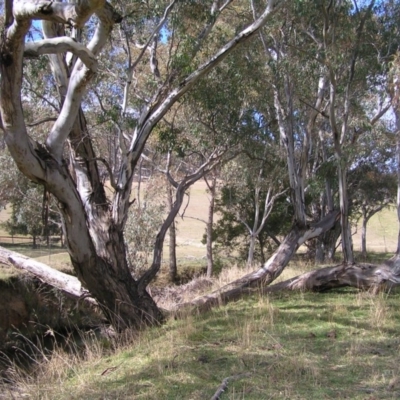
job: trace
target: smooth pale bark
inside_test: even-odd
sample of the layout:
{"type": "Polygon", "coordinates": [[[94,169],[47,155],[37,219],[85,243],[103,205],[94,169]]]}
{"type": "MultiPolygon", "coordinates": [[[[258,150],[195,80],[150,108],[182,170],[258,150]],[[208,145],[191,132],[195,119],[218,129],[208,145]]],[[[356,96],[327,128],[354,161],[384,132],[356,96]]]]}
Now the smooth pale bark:
{"type": "MultiPolygon", "coordinates": [[[[281,96],[278,87],[273,86],[274,94],[274,105],[278,123],[281,142],[286,151],[287,166],[291,191],[292,202],[294,210],[294,217],[297,224],[304,227],[306,224],[305,202],[304,189],[304,179],[302,178],[305,174],[305,165],[302,164],[298,167],[295,154],[294,141],[294,132],[293,130],[294,124],[292,119],[294,114],[293,109],[292,91],[291,84],[289,77],[285,77],[285,101],[281,101],[281,96]],[[286,107],[282,106],[286,103],[286,107]]],[[[307,161],[306,157],[302,157],[302,163],[307,161]]]]}
{"type": "MultiPolygon", "coordinates": [[[[269,188],[264,201],[264,210],[260,220],[260,203],[259,205],[261,186],[260,187],[261,179],[256,184],[254,200],[254,210],[255,208],[253,228],[251,227],[244,221],[242,221],[247,228],[250,234],[249,249],[248,253],[247,266],[249,268],[253,265],[256,240],[259,236],[266,223],[268,218],[271,213],[276,199],[282,195],[286,192],[286,190],[280,193],[278,193],[272,196],[272,187],[269,188]]],[[[259,178],[261,178],[261,172],[260,170],[259,178]]]]}
{"type": "Polygon", "coordinates": [[[87,68],[95,72],[97,69],[97,60],[94,54],[85,46],[68,37],[59,37],[55,38],[47,39],[35,42],[29,42],[25,44],[24,57],[39,57],[39,55],[48,54],[56,54],[66,52],[71,52],[80,58],[87,68]]]}
{"type": "Polygon", "coordinates": [[[130,204],[130,196],[135,168],[148,138],[154,127],[168,111],[199,79],[210,71],[240,44],[247,40],[264,25],[283,1],[269,0],[263,14],[253,23],[241,31],[212,57],[189,76],[174,87],[156,91],[153,98],[143,110],[129,145],[122,153],[124,157],[114,186],[116,193],[110,204],[105,195],[104,187],[99,176],[97,161],[86,127],[81,101],[94,74],[79,58],[70,71],[66,68],[65,59],[58,54],[49,55],[51,66],[59,89],[61,111],[47,138],[45,146],[34,142],[27,134],[21,98],[25,37],[33,19],[48,21],[44,26],[45,36],[53,45],[49,51],[62,50],[59,45],[53,46],[58,24],[72,25],[80,29],[94,13],[98,18],[98,25],[82,57],[93,54],[97,56],[108,40],[112,28],[121,18],[105,0],[83,0],[78,4],[47,1],[13,1],[14,8],[6,7],[6,29],[1,42],[0,91],[1,127],[5,133],[5,141],[19,169],[34,182],[42,184],[57,198],[64,221],[66,241],[72,264],[80,281],[90,292],[116,329],[158,323],[163,320],[163,316],[146,290],[146,286],[159,270],[162,243],[165,233],[165,224],[157,240],[152,268],[137,281],[132,278],[127,263],[123,232],[130,204]],[[71,147],[70,168],[63,159],[63,151],[68,140],[71,147]]]}
{"type": "MultiPolygon", "coordinates": [[[[174,219],[171,223],[169,230],[169,278],[170,282],[175,282],[177,278],[177,268],[176,245],[176,224],[174,219]]],[[[173,212],[173,200],[172,185],[167,181],[167,197],[169,212],[173,212]]],[[[180,209],[180,204],[179,207],[180,209]]]]}
{"type": "Polygon", "coordinates": [[[13,266],[18,269],[26,271],[52,286],[75,298],[82,298],[95,304],[97,304],[95,300],[89,296],[89,292],[82,288],[80,281],[76,277],[66,274],[35,260],[4,248],[0,246],[0,264],[7,266],[13,266]]]}

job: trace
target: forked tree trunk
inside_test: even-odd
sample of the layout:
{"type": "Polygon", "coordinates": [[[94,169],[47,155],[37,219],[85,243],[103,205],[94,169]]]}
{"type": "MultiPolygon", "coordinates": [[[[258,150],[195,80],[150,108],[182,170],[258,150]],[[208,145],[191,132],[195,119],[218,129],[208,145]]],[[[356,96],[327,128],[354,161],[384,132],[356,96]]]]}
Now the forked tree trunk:
{"type": "MultiPolygon", "coordinates": [[[[158,270],[161,257],[160,246],[156,249],[154,262],[151,269],[137,281],[132,278],[127,263],[123,232],[129,209],[134,171],[149,136],[155,126],[179,99],[202,77],[210,71],[241,43],[247,40],[264,25],[282,3],[275,0],[268,0],[264,13],[253,23],[241,31],[212,57],[184,79],[174,82],[175,71],[165,79],[166,85],[155,90],[147,105],[143,109],[131,137],[131,142],[121,153],[122,160],[117,176],[109,169],[109,178],[114,191],[113,200],[107,200],[97,166],[98,159],[92,147],[81,107],[83,97],[96,72],[98,55],[107,42],[114,24],[121,21],[121,16],[116,13],[109,2],[101,0],[82,0],[76,3],[45,1],[21,1],[6,1],[5,25],[0,44],[0,110],[1,114],[0,127],[5,133],[5,140],[12,156],[21,172],[34,182],[41,184],[57,199],[64,222],[66,242],[72,263],[80,281],[88,289],[115,327],[120,330],[130,326],[139,327],[143,324],[162,322],[163,316],[145,288],[158,270]],[[55,81],[59,90],[61,109],[57,119],[48,133],[45,143],[37,143],[28,135],[21,98],[23,77],[23,63],[24,53],[36,56],[48,54],[55,81]],[[74,30],[82,28],[94,13],[98,18],[97,27],[91,39],[84,45],[59,33],[61,25],[74,26],[74,30]],[[26,39],[32,20],[43,20],[44,39],[29,43],[26,39]],[[72,53],[77,61],[69,71],[65,60],[66,51],[72,53]],[[67,140],[70,145],[70,166],[63,158],[67,140]]],[[[164,224],[157,241],[162,241],[166,232],[164,224]]],[[[105,166],[110,165],[102,159],[105,166]]]]}
{"type": "Polygon", "coordinates": [[[164,317],[145,288],[139,288],[139,282],[132,277],[127,261],[125,244],[122,229],[114,224],[107,207],[103,209],[98,206],[86,210],[87,222],[82,221],[76,209],[71,210],[65,207],[62,211],[65,223],[67,245],[71,256],[71,261],[79,279],[98,302],[102,310],[116,329],[120,330],[130,327],[139,328],[144,325],[161,323],[164,317]],[[79,232],[76,227],[80,227],[79,232]]]}

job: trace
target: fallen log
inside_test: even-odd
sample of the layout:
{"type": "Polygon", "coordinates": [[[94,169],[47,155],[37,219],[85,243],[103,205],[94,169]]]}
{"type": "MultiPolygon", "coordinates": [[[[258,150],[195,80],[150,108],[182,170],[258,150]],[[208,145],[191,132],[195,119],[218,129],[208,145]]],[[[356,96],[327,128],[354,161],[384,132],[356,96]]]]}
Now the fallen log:
{"type": "Polygon", "coordinates": [[[289,233],[282,242],[278,248],[264,265],[254,272],[250,273],[218,290],[187,303],[178,304],[175,311],[179,312],[193,307],[201,311],[207,310],[215,306],[239,299],[243,295],[251,293],[254,287],[266,287],[271,283],[280,275],[300,246],[308,240],[314,238],[331,229],[340,215],[339,211],[332,211],[322,220],[317,223],[307,227],[301,228],[294,225],[289,233]]]}
{"type": "Polygon", "coordinates": [[[265,293],[269,293],[283,290],[324,291],[336,288],[347,287],[352,287],[364,290],[389,290],[400,285],[400,272],[395,263],[390,260],[382,264],[376,265],[363,263],[351,265],[340,265],[322,268],[305,273],[285,281],[261,289],[265,293]]]}
{"type": "Polygon", "coordinates": [[[80,281],[75,277],[59,271],[33,259],[12,251],[0,246],[0,264],[7,265],[7,266],[11,265],[18,269],[26,271],[30,273],[42,281],[62,291],[68,295],[77,299],[83,299],[92,303],[93,304],[97,304],[96,300],[90,296],[88,291],[82,287],[80,281]]]}

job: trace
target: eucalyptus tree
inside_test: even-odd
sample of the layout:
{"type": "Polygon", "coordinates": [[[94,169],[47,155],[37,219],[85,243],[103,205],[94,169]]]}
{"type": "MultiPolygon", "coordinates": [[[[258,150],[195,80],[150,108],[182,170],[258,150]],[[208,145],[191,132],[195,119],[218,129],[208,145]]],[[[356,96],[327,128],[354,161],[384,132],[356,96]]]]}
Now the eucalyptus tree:
{"type": "Polygon", "coordinates": [[[32,181],[42,185],[57,199],[64,222],[67,244],[73,266],[81,283],[97,301],[105,314],[117,329],[162,321],[163,316],[146,289],[155,270],[134,280],[129,270],[123,233],[131,201],[130,196],[135,169],[151,132],[177,101],[239,45],[255,34],[275,13],[283,1],[269,0],[262,14],[245,28],[233,27],[225,31],[232,40],[226,40],[218,29],[218,22],[228,11],[234,1],[217,1],[195,4],[183,2],[128,2],[122,5],[128,13],[124,19],[111,3],[101,0],[87,0],[67,2],[6,0],[4,24],[0,49],[0,90],[1,128],[4,132],[6,144],[19,169],[32,181]],[[123,91],[117,82],[109,87],[121,103],[121,117],[124,124],[115,124],[119,144],[118,163],[114,172],[105,159],[97,156],[85,116],[85,100],[91,83],[95,81],[98,88],[102,88],[102,77],[107,73],[125,81],[123,91]],[[31,138],[25,121],[22,95],[25,57],[47,55],[59,107],[55,122],[45,127],[46,137],[43,142],[31,138]],[[117,44],[124,42],[124,46],[109,50],[107,60],[99,63],[99,55],[105,48],[111,36],[114,25],[122,22],[122,29],[117,44]],[[42,21],[43,39],[33,36],[29,42],[27,36],[33,21],[42,21]],[[211,54],[207,48],[208,39],[213,35],[220,38],[221,48],[211,54]],[[112,189],[112,195],[107,197],[99,165],[103,165],[112,189]],[[158,46],[164,46],[169,59],[161,65],[158,58],[158,46]],[[118,75],[120,69],[109,68],[109,62],[125,65],[125,77],[118,75]],[[141,71],[149,77],[136,85],[135,75],[141,71]],[[121,57],[127,57],[126,62],[120,63],[121,57]],[[148,35],[143,42],[143,32],[148,35]]]}
{"type": "MultiPolygon", "coordinates": [[[[305,226],[306,220],[306,192],[310,193],[307,181],[317,174],[323,164],[329,163],[329,153],[334,155],[337,169],[343,260],[350,264],[354,262],[349,221],[349,199],[347,185],[347,171],[356,156],[355,146],[359,138],[371,129],[379,121],[389,108],[384,79],[385,70],[379,61],[380,52],[387,47],[387,43],[381,43],[374,11],[374,1],[366,3],[334,1],[325,3],[297,2],[293,4],[291,22],[281,29],[261,38],[273,77],[273,89],[277,118],[282,142],[286,150],[297,224],[305,226]],[[316,88],[314,101],[309,87],[316,88]]],[[[325,208],[333,210],[332,183],[325,179],[324,206],[319,208],[323,217],[325,208]]]]}
{"type": "Polygon", "coordinates": [[[400,256],[400,77],[400,60],[398,52],[394,58],[392,64],[390,72],[391,85],[390,86],[390,93],[393,110],[394,118],[394,132],[396,140],[396,164],[397,186],[397,200],[396,204],[397,212],[397,216],[399,227],[397,244],[396,255],[395,255],[398,259],[400,256]]]}
{"type": "MultiPolygon", "coordinates": [[[[267,284],[278,276],[301,244],[328,231],[340,220],[341,224],[344,259],[346,263],[353,263],[348,216],[347,170],[352,160],[352,147],[362,135],[378,122],[389,108],[386,92],[385,71],[381,63],[380,54],[386,46],[379,33],[382,28],[374,8],[374,2],[356,2],[330,1],[326,2],[293,2],[282,11],[276,24],[270,24],[260,31],[260,44],[264,54],[265,76],[263,88],[267,98],[273,98],[277,133],[280,137],[282,150],[286,156],[294,216],[292,228],[270,259],[258,270],[232,283],[224,293],[215,293],[198,300],[197,304],[205,307],[221,299],[230,299],[239,295],[243,289],[260,281],[267,284]],[[326,181],[323,206],[325,211],[316,220],[307,208],[309,188],[313,178],[323,165],[331,162],[329,153],[333,154],[337,170],[340,211],[336,209],[333,182],[326,181]]],[[[253,15],[257,18],[260,3],[254,0],[252,4],[253,15]]]]}
{"type": "Polygon", "coordinates": [[[290,205],[286,206],[287,214],[279,212],[286,209],[283,205],[278,212],[273,213],[275,204],[281,197],[280,206],[287,202],[288,183],[285,174],[283,161],[276,150],[276,144],[264,138],[262,142],[247,146],[244,153],[226,165],[222,170],[220,178],[220,194],[217,200],[217,209],[221,216],[214,230],[214,240],[221,245],[227,247],[229,252],[243,248],[247,259],[246,264],[248,268],[255,265],[256,242],[258,245],[261,262],[265,262],[265,246],[269,239],[276,240],[276,236],[284,233],[285,224],[282,220],[291,221],[290,205]],[[277,214],[279,217],[280,223],[277,223],[277,214]]]}

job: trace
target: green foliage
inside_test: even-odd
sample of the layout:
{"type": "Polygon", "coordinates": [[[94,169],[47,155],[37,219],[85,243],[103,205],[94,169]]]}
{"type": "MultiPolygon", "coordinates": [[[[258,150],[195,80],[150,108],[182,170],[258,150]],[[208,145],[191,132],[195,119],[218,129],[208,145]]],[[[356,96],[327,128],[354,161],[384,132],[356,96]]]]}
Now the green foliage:
{"type": "Polygon", "coordinates": [[[8,153],[4,151],[0,156],[3,167],[0,177],[1,181],[0,202],[11,206],[11,214],[9,220],[5,221],[1,226],[11,235],[31,235],[34,239],[34,246],[36,243],[36,238],[40,236],[48,237],[52,235],[60,235],[61,229],[61,224],[60,215],[55,204],[54,200],[48,193],[44,192],[42,187],[32,183],[20,173],[16,169],[12,164],[8,153]]]}
{"type": "Polygon", "coordinates": [[[3,228],[11,235],[31,235],[34,239],[34,245],[36,245],[36,237],[43,236],[47,238],[52,235],[60,235],[61,227],[60,216],[58,212],[50,208],[51,204],[44,202],[44,197],[42,188],[29,182],[26,178],[21,178],[22,182],[21,181],[18,188],[19,194],[12,198],[10,202],[12,212],[9,220],[2,224],[3,228]]]}
{"type": "MultiPolygon", "coordinates": [[[[253,227],[255,215],[256,201],[259,202],[260,212],[259,223],[265,207],[265,200],[268,190],[272,189],[272,195],[284,188],[285,177],[283,173],[284,165],[277,159],[271,156],[270,160],[264,155],[268,161],[242,156],[227,164],[223,171],[219,197],[216,202],[216,210],[221,216],[216,223],[213,230],[213,238],[218,246],[231,253],[233,249],[242,260],[246,257],[250,232],[246,226],[253,227]],[[257,200],[255,192],[260,191],[257,200]]],[[[270,236],[277,236],[286,233],[291,223],[292,217],[292,208],[286,196],[282,196],[275,200],[272,212],[269,216],[266,223],[258,236],[258,259],[265,250],[269,252],[277,246],[270,236]]],[[[253,156],[257,154],[257,148],[260,144],[255,143],[253,149],[253,156]]]]}

